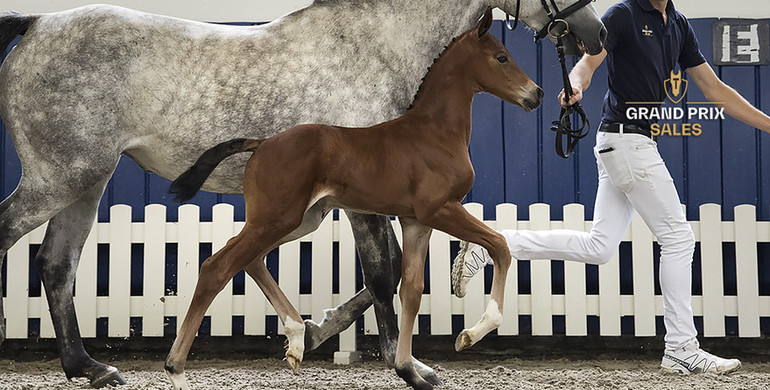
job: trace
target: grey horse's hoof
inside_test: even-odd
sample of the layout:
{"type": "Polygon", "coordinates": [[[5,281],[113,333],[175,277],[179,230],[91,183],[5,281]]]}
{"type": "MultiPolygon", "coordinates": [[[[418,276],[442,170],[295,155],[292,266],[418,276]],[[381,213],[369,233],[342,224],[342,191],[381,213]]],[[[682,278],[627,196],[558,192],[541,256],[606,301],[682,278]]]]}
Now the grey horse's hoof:
{"type": "Polygon", "coordinates": [[[90,383],[93,388],[101,388],[105,387],[110,386],[114,387],[119,385],[123,385],[127,383],[126,381],[115,367],[109,367],[113,369],[98,378],[91,379],[90,383]]]}

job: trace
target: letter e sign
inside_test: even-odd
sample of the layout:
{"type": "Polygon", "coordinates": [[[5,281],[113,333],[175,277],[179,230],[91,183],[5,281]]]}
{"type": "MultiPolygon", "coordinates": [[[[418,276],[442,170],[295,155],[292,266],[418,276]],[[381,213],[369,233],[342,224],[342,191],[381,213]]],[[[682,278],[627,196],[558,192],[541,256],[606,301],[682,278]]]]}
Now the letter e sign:
{"type": "Polygon", "coordinates": [[[768,65],[770,61],[770,21],[765,19],[719,19],[712,22],[713,44],[713,65],[768,65]]]}

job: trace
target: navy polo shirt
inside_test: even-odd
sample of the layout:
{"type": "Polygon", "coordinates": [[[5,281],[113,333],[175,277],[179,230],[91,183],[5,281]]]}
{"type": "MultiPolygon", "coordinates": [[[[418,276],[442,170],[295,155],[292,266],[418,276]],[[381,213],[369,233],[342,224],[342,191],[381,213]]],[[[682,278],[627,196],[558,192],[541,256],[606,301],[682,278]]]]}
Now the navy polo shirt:
{"type": "MultiPolygon", "coordinates": [[[[685,17],[675,9],[673,3],[669,0],[666,10],[667,20],[665,25],[661,13],[650,4],[649,0],[623,0],[607,10],[602,19],[608,31],[605,47],[608,53],[607,60],[609,87],[604,100],[602,115],[602,122],[633,124],[649,128],[653,121],[645,120],[629,120],[626,115],[627,102],[663,102],[666,96],[664,83],[678,63],[682,70],[702,64],[705,60],[699,49],[698,43],[691,25],[685,17]]],[[[651,107],[656,105],[645,105],[651,107]]]]}

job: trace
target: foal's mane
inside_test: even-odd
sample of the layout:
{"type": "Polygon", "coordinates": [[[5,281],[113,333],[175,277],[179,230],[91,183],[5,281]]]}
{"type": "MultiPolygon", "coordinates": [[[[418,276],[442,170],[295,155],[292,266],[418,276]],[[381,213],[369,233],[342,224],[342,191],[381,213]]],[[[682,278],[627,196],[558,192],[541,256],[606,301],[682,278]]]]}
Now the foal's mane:
{"type": "Polygon", "coordinates": [[[425,84],[426,80],[431,74],[432,69],[439,64],[441,60],[443,55],[448,51],[456,44],[457,40],[469,32],[464,33],[459,36],[452,38],[451,42],[446,46],[444,48],[440,54],[433,60],[433,64],[427,68],[427,72],[425,76],[421,79],[421,83],[418,89],[413,98],[412,102],[407,110],[411,110],[414,106],[414,102],[420,97],[423,91],[423,87],[425,84]]]}

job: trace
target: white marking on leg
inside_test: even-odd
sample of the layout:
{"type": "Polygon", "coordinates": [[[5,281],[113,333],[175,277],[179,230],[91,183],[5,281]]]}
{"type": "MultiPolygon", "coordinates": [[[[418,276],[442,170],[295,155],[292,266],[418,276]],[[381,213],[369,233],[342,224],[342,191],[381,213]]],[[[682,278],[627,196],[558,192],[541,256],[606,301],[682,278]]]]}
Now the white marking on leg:
{"type": "Polygon", "coordinates": [[[502,316],[502,312],[496,301],[493,298],[489,303],[482,317],[475,326],[470,329],[464,330],[458,338],[458,342],[462,345],[455,344],[458,351],[471,346],[477,342],[487,334],[501,325],[503,317],[502,316]],[[460,341],[463,339],[463,335],[467,336],[467,340],[460,341]]]}
{"type": "Polygon", "coordinates": [[[186,381],[184,373],[174,374],[166,372],[172,384],[173,390],[191,390],[186,381]]]}
{"type": "Polygon", "coordinates": [[[298,322],[289,317],[287,317],[284,322],[285,333],[288,341],[288,348],[286,352],[286,358],[295,373],[298,371],[300,362],[302,362],[305,348],[304,342],[305,326],[304,322],[298,322]]]}

